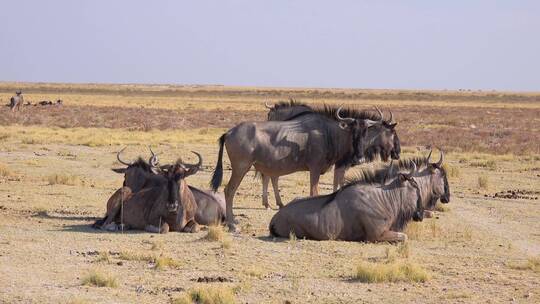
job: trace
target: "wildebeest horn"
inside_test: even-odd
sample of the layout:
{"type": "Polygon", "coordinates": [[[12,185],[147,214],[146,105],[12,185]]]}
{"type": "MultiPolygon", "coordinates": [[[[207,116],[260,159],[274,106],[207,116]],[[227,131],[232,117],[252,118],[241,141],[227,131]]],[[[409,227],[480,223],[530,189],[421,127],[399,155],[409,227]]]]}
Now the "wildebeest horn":
{"type": "Polygon", "coordinates": [[[414,161],[412,162],[413,166],[411,169],[411,170],[408,175],[410,177],[411,177],[416,173],[417,167],[415,162],[414,161]]]}
{"type": "Polygon", "coordinates": [[[437,161],[437,166],[440,166],[438,167],[442,166],[442,164],[444,159],[444,155],[443,151],[439,149],[440,151],[440,158],[438,162],[437,161]]]}
{"type": "Polygon", "coordinates": [[[268,104],[266,100],[265,103],[265,107],[269,109],[274,109],[274,107],[268,104]]]}
{"type": "Polygon", "coordinates": [[[126,165],[126,166],[130,166],[133,164],[131,163],[125,162],[121,160],[120,155],[126,148],[126,147],[122,148],[117,154],[117,159],[120,163],[126,165]]]}
{"type": "Polygon", "coordinates": [[[431,154],[432,156],[432,149],[430,149],[430,151],[427,157],[427,162],[429,165],[431,154]]]}
{"type": "Polygon", "coordinates": [[[393,167],[393,160],[392,158],[387,171],[383,181],[383,184],[385,184],[388,178],[388,177],[392,171],[393,167]]]}
{"type": "Polygon", "coordinates": [[[381,118],[380,117],[380,121],[383,121],[384,120],[384,116],[382,112],[376,105],[375,108],[379,114],[381,118]]]}
{"type": "Polygon", "coordinates": [[[159,162],[159,160],[157,156],[157,154],[155,154],[151,148],[151,146],[148,146],[152,156],[151,157],[149,161],[150,166],[153,167],[157,167],[159,162]]]}
{"type": "Polygon", "coordinates": [[[391,110],[389,110],[390,114],[389,124],[390,123],[394,122],[393,121],[393,112],[392,114],[391,110]]]}
{"type": "Polygon", "coordinates": [[[352,118],[345,118],[341,117],[340,113],[343,107],[341,105],[336,112],[336,118],[341,121],[348,122],[354,122],[354,119],[352,118]]]}
{"type": "Polygon", "coordinates": [[[200,168],[202,165],[203,160],[201,155],[198,153],[194,151],[190,151],[193,153],[197,156],[199,160],[197,164],[191,165],[193,164],[187,164],[190,166],[200,168]]]}

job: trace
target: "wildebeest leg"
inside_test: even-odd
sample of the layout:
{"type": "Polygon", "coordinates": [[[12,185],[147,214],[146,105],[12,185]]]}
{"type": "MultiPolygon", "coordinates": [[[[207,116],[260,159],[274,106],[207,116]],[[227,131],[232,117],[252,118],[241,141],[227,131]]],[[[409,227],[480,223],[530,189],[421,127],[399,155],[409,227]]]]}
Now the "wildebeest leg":
{"type": "Polygon", "coordinates": [[[270,207],[268,201],[268,187],[270,178],[267,176],[263,174],[261,174],[262,180],[262,197],[263,205],[266,209],[270,209],[270,207]]]}
{"type": "Polygon", "coordinates": [[[192,220],[193,221],[188,222],[185,227],[184,226],[183,232],[193,233],[198,232],[199,228],[197,223],[196,222],[192,220]]]}
{"type": "Polygon", "coordinates": [[[433,217],[433,213],[435,212],[428,210],[424,210],[423,215],[424,218],[431,218],[433,217]]]}
{"type": "Polygon", "coordinates": [[[318,194],[318,186],[320,175],[321,170],[311,170],[310,173],[310,196],[317,196],[318,194]]]}
{"type": "Polygon", "coordinates": [[[280,196],[278,183],[279,177],[272,177],[271,179],[275,197],[276,201],[276,203],[279,207],[280,208],[284,207],[280,196]]]}
{"type": "Polygon", "coordinates": [[[390,230],[386,230],[377,240],[377,241],[384,242],[403,242],[407,240],[408,238],[406,234],[401,232],[395,232],[390,230]]]}
{"type": "Polygon", "coordinates": [[[107,212],[105,221],[103,223],[103,227],[113,222],[116,218],[120,218],[119,212],[121,211],[122,203],[123,201],[124,203],[128,200],[132,193],[130,187],[123,187],[116,191],[107,202],[107,212]]]}
{"type": "MultiPolygon", "coordinates": [[[[235,225],[234,220],[233,209],[232,211],[233,204],[233,200],[236,192],[243,178],[248,171],[251,166],[251,162],[247,164],[243,164],[237,165],[232,168],[232,173],[229,182],[225,188],[226,208],[226,220],[229,231],[233,232],[237,232],[238,230],[235,225]]],[[[234,163],[231,161],[232,165],[234,163]]]]}
{"type": "Polygon", "coordinates": [[[346,169],[345,167],[335,167],[334,169],[334,173],[333,190],[334,192],[338,190],[338,188],[342,186],[345,173],[346,169]]]}
{"type": "Polygon", "coordinates": [[[145,227],[145,231],[153,233],[159,233],[164,234],[169,232],[169,225],[165,222],[159,227],[152,225],[146,225],[145,227]]]}

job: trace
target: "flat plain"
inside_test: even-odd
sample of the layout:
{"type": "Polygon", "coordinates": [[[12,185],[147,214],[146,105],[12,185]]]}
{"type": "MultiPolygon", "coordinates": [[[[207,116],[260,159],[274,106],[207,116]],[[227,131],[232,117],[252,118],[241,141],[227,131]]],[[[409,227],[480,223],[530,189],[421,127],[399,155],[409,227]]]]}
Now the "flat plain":
{"type": "MultiPolygon", "coordinates": [[[[15,90],[22,89],[26,101],[63,100],[64,106],[24,106],[22,111],[13,113],[6,107],[0,107],[0,300],[7,303],[87,303],[182,302],[187,294],[213,292],[225,303],[235,300],[239,303],[404,303],[478,302],[487,303],[540,303],[540,93],[493,92],[256,88],[209,86],[0,83],[0,104],[6,104],[15,90]],[[188,183],[206,190],[217,156],[217,139],[225,130],[244,120],[266,120],[265,100],[271,103],[290,98],[315,105],[337,104],[369,110],[377,105],[386,113],[393,111],[403,149],[402,158],[427,154],[429,146],[444,148],[452,195],[450,204],[441,207],[434,218],[411,224],[407,229],[409,239],[406,244],[364,243],[271,238],[268,232],[268,224],[275,211],[262,208],[260,182],[251,171],[243,181],[236,196],[235,211],[242,233],[231,234],[218,230],[214,238],[208,238],[208,228],[194,234],[170,233],[161,235],[132,231],[113,233],[94,230],[89,225],[104,214],[107,198],[122,185],[122,177],[109,169],[121,166],[116,161],[116,152],[127,145],[125,158],[149,157],[148,144],[158,153],[163,164],[180,158],[195,162],[190,150],[199,151],[204,157],[204,170],[189,178],[188,183]],[[427,273],[427,279],[388,281],[369,283],[358,279],[357,272],[366,263],[380,270],[386,265],[414,265],[427,273]]],[[[284,203],[308,193],[308,172],[300,172],[282,178],[280,190],[284,203]]],[[[331,171],[322,177],[321,193],[330,193],[332,176],[331,171]]],[[[381,166],[380,161],[368,166],[381,166]]],[[[276,207],[270,192],[271,204],[276,207]]]]}

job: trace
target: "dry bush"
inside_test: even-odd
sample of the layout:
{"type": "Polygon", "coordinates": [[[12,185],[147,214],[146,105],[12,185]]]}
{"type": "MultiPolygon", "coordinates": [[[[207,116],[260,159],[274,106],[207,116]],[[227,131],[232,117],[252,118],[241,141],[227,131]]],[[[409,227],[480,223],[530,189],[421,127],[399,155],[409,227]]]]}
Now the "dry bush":
{"type": "Polygon", "coordinates": [[[530,270],[537,273],[540,273],[540,256],[536,257],[534,257],[528,258],[526,262],[520,263],[509,263],[507,266],[512,269],[521,270],[530,270]]]}
{"type": "Polygon", "coordinates": [[[124,252],[120,252],[119,259],[129,261],[139,261],[152,262],[156,259],[154,255],[148,255],[139,253],[131,252],[126,252],[122,251],[124,252]]]}
{"type": "Polygon", "coordinates": [[[94,286],[99,287],[109,287],[114,288],[118,287],[118,283],[116,278],[108,274],[103,273],[97,270],[92,270],[82,278],[82,285],[94,286]]]}
{"type": "Polygon", "coordinates": [[[495,170],[497,167],[496,161],[494,160],[487,160],[485,161],[481,161],[471,162],[470,165],[472,166],[486,168],[491,170],[495,170]]]}
{"type": "Polygon", "coordinates": [[[237,302],[234,292],[231,288],[223,287],[202,287],[198,288],[195,288],[184,294],[180,297],[173,299],[172,302],[174,304],[233,304],[237,302]]]}
{"type": "Polygon", "coordinates": [[[357,280],[367,283],[394,282],[424,282],[430,279],[430,275],[426,270],[420,266],[409,262],[397,261],[381,264],[377,263],[363,262],[359,264],[353,277],[357,280]]]}
{"type": "Polygon", "coordinates": [[[0,163],[0,177],[13,177],[15,176],[15,172],[9,168],[6,164],[0,163]]]}
{"type": "Polygon", "coordinates": [[[489,185],[489,180],[487,176],[483,175],[479,176],[478,177],[478,186],[483,189],[488,189],[489,185]]]}
{"type": "Polygon", "coordinates": [[[76,186],[81,184],[82,182],[80,178],[78,176],[74,175],[67,174],[61,173],[57,173],[59,174],[55,174],[47,176],[46,179],[48,181],[49,185],[54,185],[59,184],[63,185],[76,186]]]}

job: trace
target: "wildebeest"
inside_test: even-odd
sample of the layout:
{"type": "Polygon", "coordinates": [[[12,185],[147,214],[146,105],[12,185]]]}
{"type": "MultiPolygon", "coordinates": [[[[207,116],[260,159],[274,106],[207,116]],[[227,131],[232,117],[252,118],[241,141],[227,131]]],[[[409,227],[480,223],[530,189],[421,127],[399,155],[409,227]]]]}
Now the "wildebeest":
{"type": "MultiPolygon", "coordinates": [[[[379,154],[382,158],[387,159],[389,155],[381,152],[390,150],[390,156],[394,159],[399,159],[401,149],[399,139],[394,129],[396,124],[392,122],[393,116],[390,111],[390,121],[385,121],[383,114],[376,106],[375,108],[380,115],[383,122],[382,126],[387,129],[382,128],[377,132],[381,132],[381,136],[393,138],[393,146],[391,149],[387,148],[382,149],[376,146],[370,147],[367,153],[367,157],[366,161],[373,161],[375,157],[379,154]]],[[[267,116],[267,120],[284,121],[294,118],[295,116],[314,111],[309,105],[290,99],[289,102],[280,102],[271,107],[266,101],[264,106],[269,109],[267,116]]],[[[269,181],[271,178],[276,202],[279,207],[283,206],[279,193],[278,185],[279,181],[279,177],[269,177],[261,174],[263,187],[262,194],[263,206],[269,209],[268,198],[268,187],[269,181]]],[[[334,172],[333,191],[336,191],[343,183],[345,172],[352,166],[357,164],[353,158],[345,158],[350,162],[342,161],[335,165],[334,172]]]]}
{"type": "Polygon", "coordinates": [[[408,237],[402,232],[406,224],[412,219],[421,222],[423,214],[420,189],[414,177],[416,171],[416,167],[413,161],[409,173],[397,172],[393,174],[386,169],[370,172],[365,170],[361,172],[369,172],[361,178],[346,185],[332,194],[295,200],[277,212],[272,219],[269,226],[271,235],[281,237],[288,237],[292,234],[299,238],[324,240],[366,241],[370,242],[381,241],[405,241],[408,237]],[[386,178],[382,179],[383,174],[386,178]]]}
{"type": "Polygon", "coordinates": [[[414,177],[420,188],[422,195],[422,204],[425,208],[424,217],[431,217],[436,204],[439,199],[441,203],[445,204],[450,202],[450,188],[446,171],[442,165],[444,160],[444,153],[440,150],[440,159],[435,163],[431,163],[430,160],[432,150],[427,157],[417,157],[412,159],[401,161],[398,164],[396,170],[405,170],[410,166],[410,162],[413,162],[418,165],[418,169],[414,177]]]}
{"type": "Polygon", "coordinates": [[[15,109],[19,111],[21,106],[24,102],[24,98],[21,91],[17,91],[15,96],[12,96],[10,99],[10,107],[11,111],[15,111],[15,109]]]}
{"type": "MultiPolygon", "coordinates": [[[[120,156],[125,148],[117,152],[117,158],[119,162],[127,166],[126,168],[112,169],[114,172],[124,174],[123,188],[118,190],[111,197],[107,203],[107,214],[103,219],[96,222],[95,227],[106,227],[113,222],[119,211],[122,193],[135,193],[144,188],[152,187],[161,185],[166,182],[166,177],[162,174],[170,169],[174,170],[173,166],[159,166],[159,160],[157,156],[150,148],[151,156],[148,162],[140,158],[134,162],[129,162],[122,160],[120,156]],[[125,191],[127,187],[130,191],[125,191]]],[[[217,224],[224,221],[225,211],[225,203],[223,195],[216,194],[210,191],[205,191],[188,185],[189,190],[191,191],[197,205],[195,217],[195,221],[199,224],[206,225],[217,224]]],[[[190,175],[196,173],[201,163],[193,165],[184,163],[179,160],[176,164],[181,164],[186,168],[191,170],[190,175]]]]}
{"type": "Polygon", "coordinates": [[[380,117],[371,113],[326,106],[324,109],[302,113],[286,121],[244,122],[232,128],[220,137],[218,159],[211,182],[212,188],[215,192],[221,183],[223,174],[222,161],[224,146],[227,150],[232,169],[231,177],[225,189],[226,205],[226,220],[230,230],[235,231],[234,219],[232,208],[234,196],[239,185],[245,175],[252,166],[260,173],[271,178],[288,174],[299,171],[310,171],[310,195],[317,195],[320,175],[325,173],[329,168],[335,164],[359,162],[361,158],[365,157],[364,152],[379,153],[386,159],[393,149],[396,135],[394,130],[395,124],[387,127],[380,117]]]}

